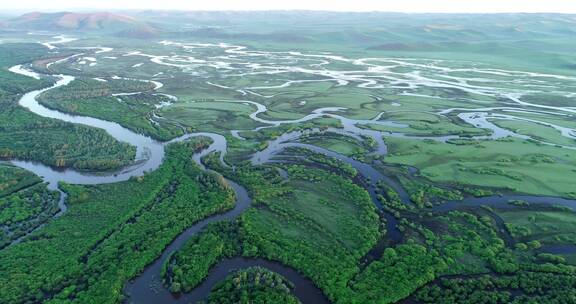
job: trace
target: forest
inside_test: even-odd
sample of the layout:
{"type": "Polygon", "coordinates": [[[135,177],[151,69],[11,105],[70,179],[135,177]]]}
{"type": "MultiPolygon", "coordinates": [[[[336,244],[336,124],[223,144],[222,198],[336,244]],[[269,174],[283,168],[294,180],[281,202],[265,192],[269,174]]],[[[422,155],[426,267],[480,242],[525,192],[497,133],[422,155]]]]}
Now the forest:
{"type": "Polygon", "coordinates": [[[176,235],[191,224],[209,215],[233,207],[233,193],[226,189],[214,178],[207,177],[189,160],[194,145],[190,143],[172,145],[168,151],[167,161],[159,169],[148,175],[121,183],[92,186],[65,185],[64,189],[68,195],[69,210],[63,216],[49,223],[42,229],[27,237],[28,241],[4,249],[0,257],[0,271],[4,274],[0,280],[0,302],[15,303],[33,302],[50,297],[52,301],[60,303],[86,302],[113,303],[123,298],[122,289],[125,281],[133,277],[143,270],[172,239],[176,235]],[[32,265],[29,257],[34,257],[32,265]]]}
{"type": "Polygon", "coordinates": [[[241,270],[230,275],[222,282],[213,289],[207,303],[219,303],[223,304],[232,303],[244,303],[267,304],[279,303],[294,304],[301,303],[291,293],[292,283],[280,275],[261,267],[255,267],[241,270]]]}
{"type": "Polygon", "coordinates": [[[72,167],[81,170],[112,170],[120,168],[128,164],[134,159],[135,149],[127,144],[118,142],[103,130],[63,122],[53,119],[44,118],[34,114],[18,105],[18,99],[25,91],[49,86],[45,79],[41,80],[36,80],[6,71],[10,66],[41,58],[44,54],[42,46],[34,45],[29,45],[25,47],[2,44],[0,48],[0,77],[4,77],[0,89],[0,158],[5,159],[19,158],[18,159],[38,161],[54,167],[72,167]]]}

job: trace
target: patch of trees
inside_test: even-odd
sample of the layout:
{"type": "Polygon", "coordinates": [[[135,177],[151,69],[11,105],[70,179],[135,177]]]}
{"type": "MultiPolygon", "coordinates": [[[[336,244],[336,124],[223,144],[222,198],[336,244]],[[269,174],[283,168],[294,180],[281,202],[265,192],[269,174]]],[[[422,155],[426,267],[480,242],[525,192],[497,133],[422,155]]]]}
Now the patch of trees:
{"type": "Polygon", "coordinates": [[[486,275],[479,277],[469,277],[440,279],[438,283],[427,286],[416,293],[416,298],[423,303],[519,303],[543,303],[547,304],[558,303],[572,303],[576,297],[576,274],[560,274],[526,271],[522,271],[510,276],[500,276],[486,275]]]}
{"type": "MultiPolygon", "coordinates": [[[[64,93],[50,93],[54,90],[49,90],[39,96],[39,102],[49,108],[68,113],[93,117],[116,122],[125,127],[138,133],[145,134],[159,140],[168,140],[183,134],[182,127],[154,115],[157,105],[172,101],[166,96],[157,94],[143,93],[131,95],[113,96],[109,94],[107,90],[97,94],[92,91],[76,94],[74,90],[66,86],[55,89],[55,90],[67,88],[64,93]],[[59,97],[63,94],[66,96],[59,97]]],[[[99,86],[103,82],[96,81],[99,86]]],[[[132,81],[138,83],[144,83],[137,81],[132,81]]]]}
{"type": "Polygon", "coordinates": [[[80,170],[110,170],[122,167],[132,162],[135,156],[135,147],[117,141],[101,129],[92,128],[40,117],[14,104],[0,103],[0,157],[7,159],[13,158],[39,161],[45,164],[57,167],[73,167],[80,170]]]}
{"type": "Polygon", "coordinates": [[[303,155],[306,157],[301,161],[308,163],[314,163],[327,166],[334,169],[341,174],[351,178],[357,175],[357,170],[349,164],[338,159],[325,155],[321,153],[317,153],[308,149],[296,147],[290,147],[285,151],[290,154],[303,155]]]}
{"type": "Polygon", "coordinates": [[[20,190],[41,182],[41,179],[37,176],[28,171],[9,165],[4,166],[0,164],[0,198],[20,190]]]}
{"type": "Polygon", "coordinates": [[[381,259],[373,262],[351,282],[349,284],[353,295],[350,300],[345,301],[351,303],[393,303],[410,295],[418,286],[422,286],[435,279],[437,273],[447,268],[447,263],[439,256],[438,252],[428,250],[423,246],[415,244],[406,244],[391,248],[387,248],[384,253],[381,259]]]}
{"type": "Polygon", "coordinates": [[[108,96],[118,93],[131,93],[151,90],[156,86],[152,83],[147,81],[143,81],[120,79],[110,79],[104,82],[88,78],[77,78],[68,85],[49,90],[41,94],[38,99],[43,102],[47,102],[59,100],[81,99],[108,96]]]}
{"type": "Polygon", "coordinates": [[[261,267],[252,267],[247,269],[241,270],[230,275],[222,282],[213,288],[207,303],[220,304],[246,303],[263,304],[274,304],[279,303],[294,304],[301,303],[290,293],[293,287],[292,283],[282,276],[278,274],[261,267]]]}
{"type": "Polygon", "coordinates": [[[416,204],[419,208],[432,207],[433,203],[435,203],[447,200],[461,200],[464,198],[462,192],[457,189],[449,189],[443,188],[416,180],[403,180],[406,187],[410,194],[410,200],[416,204]]]}
{"type": "Polygon", "coordinates": [[[4,228],[0,230],[0,249],[6,246],[11,242],[44,223],[59,211],[58,202],[60,197],[59,192],[48,190],[45,184],[37,184],[16,192],[4,197],[0,197],[0,226],[4,228]]]}
{"type": "Polygon", "coordinates": [[[198,285],[208,275],[210,268],[216,264],[220,260],[241,254],[241,242],[239,232],[239,222],[233,222],[225,221],[215,223],[210,225],[200,234],[190,239],[181,249],[171,256],[167,264],[163,268],[162,275],[164,283],[173,293],[188,292],[198,285]]]}
{"type": "Polygon", "coordinates": [[[469,172],[480,175],[490,175],[506,177],[513,180],[518,181],[522,181],[522,177],[498,168],[492,168],[484,167],[474,168],[462,166],[458,166],[458,170],[464,172],[469,172]]]}
{"type": "Polygon", "coordinates": [[[472,195],[475,197],[481,197],[490,196],[495,194],[493,190],[480,188],[477,187],[464,185],[460,185],[460,187],[461,191],[472,195]]]}
{"type": "Polygon", "coordinates": [[[391,214],[396,218],[400,219],[402,211],[410,210],[414,209],[413,206],[403,203],[398,193],[384,182],[379,180],[376,184],[376,192],[378,201],[382,204],[382,208],[391,214]]]}

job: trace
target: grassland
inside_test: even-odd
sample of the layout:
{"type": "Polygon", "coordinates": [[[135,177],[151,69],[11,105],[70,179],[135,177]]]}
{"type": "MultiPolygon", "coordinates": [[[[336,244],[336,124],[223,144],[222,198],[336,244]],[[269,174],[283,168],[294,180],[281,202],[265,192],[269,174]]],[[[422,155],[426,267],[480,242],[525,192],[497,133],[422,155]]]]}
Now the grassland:
{"type": "Polygon", "coordinates": [[[301,142],[310,144],[325,148],[350,157],[355,157],[360,158],[364,156],[370,152],[371,148],[365,143],[356,139],[346,136],[336,134],[332,133],[327,133],[320,135],[313,135],[303,138],[301,142]]]}
{"type": "Polygon", "coordinates": [[[493,122],[499,126],[506,129],[512,130],[519,134],[527,135],[533,138],[541,141],[558,145],[571,146],[576,146],[576,139],[569,138],[562,136],[560,132],[550,127],[535,123],[531,122],[505,120],[501,121],[497,120],[493,122]]]}
{"type": "Polygon", "coordinates": [[[481,135],[485,135],[488,133],[486,130],[475,128],[471,126],[460,123],[456,123],[447,117],[424,112],[408,111],[398,110],[400,111],[388,112],[380,120],[389,120],[407,125],[407,128],[373,124],[368,124],[363,127],[375,130],[386,132],[396,132],[408,135],[434,136],[451,135],[474,136],[481,135]]]}
{"type": "Polygon", "coordinates": [[[576,237],[573,232],[576,225],[576,215],[574,212],[557,210],[539,210],[536,208],[532,209],[507,211],[502,210],[498,212],[499,216],[504,220],[513,237],[520,242],[525,243],[536,241],[543,245],[566,244],[564,245],[576,244],[576,237]]]}
{"type": "Polygon", "coordinates": [[[162,110],[161,115],[167,119],[176,122],[190,130],[221,133],[232,130],[250,130],[262,125],[247,117],[255,110],[253,106],[239,103],[210,101],[208,102],[192,102],[180,103],[162,110]]]}
{"type": "Polygon", "coordinates": [[[389,143],[390,155],[386,158],[386,162],[409,165],[419,168],[423,175],[434,181],[441,182],[455,181],[465,184],[508,189],[512,191],[524,193],[568,197],[572,197],[574,190],[569,180],[576,177],[573,167],[576,161],[576,153],[572,150],[549,146],[543,146],[536,143],[517,139],[508,139],[489,141],[466,141],[455,144],[393,138],[387,138],[385,142],[389,143]]]}

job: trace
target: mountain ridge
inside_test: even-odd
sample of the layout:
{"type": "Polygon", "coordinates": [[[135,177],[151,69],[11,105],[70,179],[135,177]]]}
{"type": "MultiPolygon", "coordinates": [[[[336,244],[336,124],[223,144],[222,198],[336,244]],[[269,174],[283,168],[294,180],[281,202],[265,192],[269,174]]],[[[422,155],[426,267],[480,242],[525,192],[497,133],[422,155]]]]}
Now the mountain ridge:
{"type": "Polygon", "coordinates": [[[146,26],[150,27],[148,23],[128,15],[103,11],[104,12],[79,13],[63,11],[63,12],[46,13],[40,12],[33,12],[27,13],[7,21],[8,25],[13,28],[40,30],[53,30],[88,31],[95,30],[118,31],[127,30],[133,28],[146,26]]]}

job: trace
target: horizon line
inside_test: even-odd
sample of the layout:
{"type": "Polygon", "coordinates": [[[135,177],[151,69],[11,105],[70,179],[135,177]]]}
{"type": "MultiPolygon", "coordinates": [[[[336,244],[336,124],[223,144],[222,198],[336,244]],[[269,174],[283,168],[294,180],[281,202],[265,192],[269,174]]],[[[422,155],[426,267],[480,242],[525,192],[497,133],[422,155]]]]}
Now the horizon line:
{"type": "Polygon", "coordinates": [[[253,12],[313,12],[336,13],[379,13],[402,14],[435,14],[439,15],[458,14],[467,14],[471,15],[478,14],[487,15],[510,14],[547,14],[570,15],[576,15],[576,12],[568,12],[542,11],[538,12],[518,11],[486,12],[474,12],[468,11],[454,12],[448,11],[444,12],[438,11],[423,11],[419,12],[407,11],[366,10],[361,10],[357,11],[351,10],[338,10],[294,9],[248,9],[244,10],[240,9],[205,9],[199,10],[175,8],[169,9],[147,8],[138,9],[136,8],[69,8],[47,9],[21,8],[0,8],[0,12],[37,13],[54,13],[67,12],[71,13],[82,12],[114,12],[112,11],[123,12],[131,11],[138,12],[150,11],[165,12],[225,12],[238,12],[242,13],[253,12]]]}

